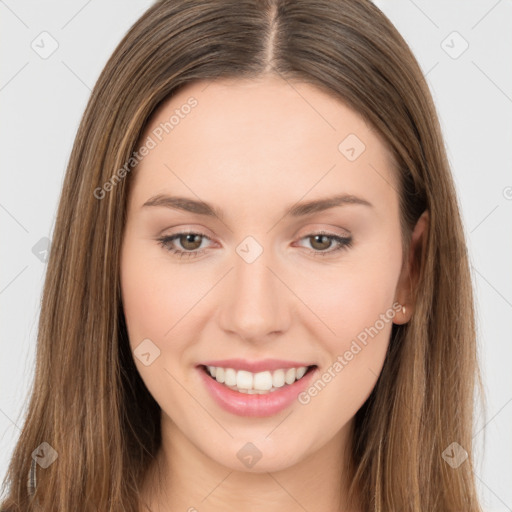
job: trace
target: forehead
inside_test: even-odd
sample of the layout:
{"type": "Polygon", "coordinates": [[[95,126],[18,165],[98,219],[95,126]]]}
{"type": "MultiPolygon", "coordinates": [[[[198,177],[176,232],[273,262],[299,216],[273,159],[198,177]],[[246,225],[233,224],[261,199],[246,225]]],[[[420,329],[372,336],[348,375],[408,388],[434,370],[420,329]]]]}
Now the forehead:
{"type": "Polygon", "coordinates": [[[365,190],[367,195],[389,200],[397,190],[393,158],[382,138],[360,115],[341,101],[309,84],[284,80],[276,77],[255,80],[223,79],[189,84],[162,104],[152,117],[140,140],[141,145],[150,140],[153,147],[138,165],[134,194],[140,204],[152,193],[192,192],[199,197],[215,195],[221,201],[235,197],[244,198],[275,199],[288,204],[307,192],[310,199],[328,192],[360,193],[365,190]]]}

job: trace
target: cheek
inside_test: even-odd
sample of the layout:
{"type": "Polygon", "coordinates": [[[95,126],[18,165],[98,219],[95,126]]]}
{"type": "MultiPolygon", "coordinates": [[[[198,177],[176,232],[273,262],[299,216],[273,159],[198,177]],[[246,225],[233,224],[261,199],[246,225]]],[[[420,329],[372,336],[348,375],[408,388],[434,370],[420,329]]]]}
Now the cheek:
{"type": "Polygon", "coordinates": [[[309,279],[309,283],[306,289],[302,292],[313,310],[335,334],[335,339],[339,341],[355,335],[361,330],[372,325],[385,313],[391,308],[395,298],[395,291],[398,278],[400,261],[396,262],[382,257],[365,261],[361,260],[354,264],[348,264],[338,268],[323,269],[315,272],[315,280],[309,279]]]}
{"type": "Polygon", "coordinates": [[[308,304],[330,329],[321,327],[322,336],[317,325],[314,331],[318,342],[323,348],[326,355],[323,359],[318,377],[298,400],[307,407],[311,407],[316,417],[330,417],[329,425],[318,426],[318,436],[334,435],[339,427],[347,423],[365,402],[374,388],[384,363],[396,312],[393,307],[395,287],[399,272],[398,265],[383,257],[379,260],[372,258],[373,267],[362,268],[366,265],[354,264],[339,270],[335,277],[328,279],[317,274],[317,284],[324,283],[323,292],[310,293],[308,304]]]}
{"type": "Polygon", "coordinates": [[[169,262],[162,248],[162,254],[150,247],[151,241],[133,239],[133,241],[127,240],[123,247],[121,261],[121,287],[123,307],[130,347],[137,370],[151,394],[164,410],[175,410],[179,405],[180,387],[172,377],[174,373],[173,365],[178,366],[182,363],[182,357],[186,347],[184,343],[187,338],[179,335],[179,331],[187,325],[187,317],[183,318],[190,306],[197,301],[197,295],[190,291],[194,289],[194,285],[180,282],[180,274],[169,270],[169,262]],[[143,360],[146,353],[150,353],[149,357],[143,360]],[[183,297],[194,294],[193,298],[183,297]]]}
{"type": "Polygon", "coordinates": [[[345,258],[340,266],[318,267],[314,279],[304,274],[298,282],[302,282],[302,296],[307,297],[307,304],[324,325],[310,328],[329,356],[322,363],[327,368],[335,363],[341,355],[341,360],[334,371],[338,383],[344,382],[361,390],[364,395],[371,388],[377,377],[372,372],[378,375],[384,361],[396,312],[394,308],[396,286],[400,275],[401,259],[401,247],[399,237],[391,244],[388,237],[383,237],[379,241],[349,257],[345,258]]]}
{"type": "Polygon", "coordinates": [[[132,350],[143,339],[148,338],[153,340],[161,349],[169,332],[184,313],[182,305],[187,303],[183,296],[187,294],[186,283],[179,282],[179,274],[172,275],[166,263],[165,254],[160,255],[154,250],[149,251],[146,245],[150,243],[146,241],[134,242],[127,241],[123,248],[121,262],[121,286],[124,312],[132,350]]]}

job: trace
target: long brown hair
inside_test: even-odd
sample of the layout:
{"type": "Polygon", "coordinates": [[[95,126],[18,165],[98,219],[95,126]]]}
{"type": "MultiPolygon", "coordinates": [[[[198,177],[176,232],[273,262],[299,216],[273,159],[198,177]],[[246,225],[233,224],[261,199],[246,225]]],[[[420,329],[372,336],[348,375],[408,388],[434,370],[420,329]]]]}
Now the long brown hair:
{"type": "Polygon", "coordinates": [[[9,491],[2,507],[10,512],[69,510],[110,512],[139,510],[138,494],[148,467],[160,446],[160,409],[138,375],[129,346],[120,293],[119,260],[131,173],[126,167],[153,112],[164,101],[188,83],[220,77],[255,78],[270,74],[315,85],[355,109],[383,136],[397,161],[404,254],[408,249],[411,231],[422,212],[428,209],[430,222],[424,249],[417,259],[421,265],[414,315],[408,324],[393,326],[388,355],[374,390],[356,416],[352,461],[351,492],[360,492],[365,511],[450,511],[481,512],[474,483],[472,447],[473,399],[477,382],[484,395],[478,366],[472,287],[464,232],[436,111],[427,85],[418,64],[403,38],[379,9],[368,0],[162,0],[151,6],[126,34],[107,63],[92,92],[71,153],[60,200],[44,286],[38,334],[35,375],[27,415],[3,485],[9,491]],[[31,497],[27,483],[35,449],[46,451],[51,447],[59,458],[45,469],[37,468],[35,493],[31,497]],[[458,468],[450,467],[442,454],[454,441],[468,452],[468,457],[458,468]],[[105,187],[116,176],[115,186],[105,187]]]}

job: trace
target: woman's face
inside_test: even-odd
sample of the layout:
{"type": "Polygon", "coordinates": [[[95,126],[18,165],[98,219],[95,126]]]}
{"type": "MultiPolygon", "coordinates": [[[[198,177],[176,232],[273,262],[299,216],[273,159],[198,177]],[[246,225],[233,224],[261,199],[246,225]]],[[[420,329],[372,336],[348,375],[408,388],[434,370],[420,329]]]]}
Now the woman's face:
{"type": "Polygon", "coordinates": [[[162,410],[162,433],[181,438],[181,443],[223,466],[244,471],[272,471],[292,466],[329,444],[342,444],[354,416],[372,391],[383,365],[393,323],[408,321],[395,302],[407,303],[399,220],[398,187],[391,156],[380,137],[351,109],[312,86],[269,78],[259,81],[216,81],[190,84],[158,109],[141,140],[140,161],[132,184],[122,250],[121,269],[122,298],[131,348],[140,375],[162,410]],[[291,386],[297,375],[288,367],[316,366],[291,386]],[[219,383],[205,372],[206,365],[224,368],[216,371],[219,383]],[[260,388],[260,392],[244,393],[227,387],[227,382],[245,389],[260,388]]]}

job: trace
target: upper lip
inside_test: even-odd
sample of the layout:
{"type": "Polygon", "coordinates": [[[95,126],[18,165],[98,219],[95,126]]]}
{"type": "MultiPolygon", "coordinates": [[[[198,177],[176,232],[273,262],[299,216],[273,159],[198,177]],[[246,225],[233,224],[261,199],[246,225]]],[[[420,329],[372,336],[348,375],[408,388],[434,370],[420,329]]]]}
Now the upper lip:
{"type": "Polygon", "coordinates": [[[228,368],[232,368],[236,370],[244,370],[253,373],[261,372],[266,370],[271,371],[279,369],[306,367],[313,366],[313,363],[308,363],[285,360],[273,359],[267,359],[256,361],[252,361],[238,358],[234,359],[214,360],[201,363],[201,365],[228,368]]]}

